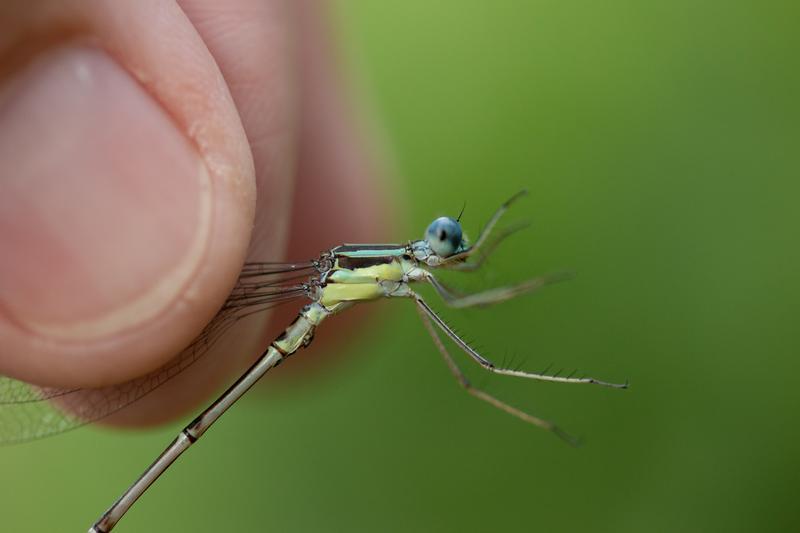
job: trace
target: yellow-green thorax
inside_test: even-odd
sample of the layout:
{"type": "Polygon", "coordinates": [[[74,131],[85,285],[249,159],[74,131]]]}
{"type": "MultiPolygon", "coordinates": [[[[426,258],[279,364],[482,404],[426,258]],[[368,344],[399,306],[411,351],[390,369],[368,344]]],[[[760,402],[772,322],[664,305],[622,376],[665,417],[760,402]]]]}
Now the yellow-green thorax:
{"type": "Polygon", "coordinates": [[[401,245],[385,245],[370,247],[345,245],[332,250],[333,266],[324,278],[324,283],[319,301],[324,306],[330,309],[340,303],[373,300],[388,296],[393,289],[405,283],[408,272],[417,267],[417,263],[409,253],[407,248],[401,245]]]}

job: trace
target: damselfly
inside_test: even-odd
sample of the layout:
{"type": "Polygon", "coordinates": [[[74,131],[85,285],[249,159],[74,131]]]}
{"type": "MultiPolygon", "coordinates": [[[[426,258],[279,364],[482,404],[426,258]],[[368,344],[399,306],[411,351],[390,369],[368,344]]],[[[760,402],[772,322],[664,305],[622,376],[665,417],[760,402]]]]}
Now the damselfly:
{"type": "Polygon", "coordinates": [[[450,355],[439,335],[443,334],[484,369],[493,373],[545,381],[626,388],[627,384],[610,383],[591,378],[532,373],[497,366],[469,345],[410,287],[413,282],[428,282],[448,306],[458,308],[488,305],[504,301],[563,279],[563,274],[546,275],[515,285],[465,295],[447,287],[430,271],[437,268],[468,272],[478,269],[498,244],[519,227],[512,227],[491,236],[500,218],[513,202],[523,195],[524,191],[513,196],[496,211],[473,245],[463,236],[459,218],[439,217],[429,225],[423,239],[401,244],[344,244],[322,253],[318,259],[300,263],[246,263],[236,286],[216,317],[197,340],[168,365],[123,386],[68,390],[37,387],[0,376],[0,444],[29,440],[55,434],[107,416],[134,402],[179,373],[203,355],[225,330],[242,318],[296,298],[311,300],[281,335],[268,346],[253,365],[213,403],[182,430],[164,451],[101,517],[90,529],[90,533],[109,532],[144,491],[235,402],[269,370],[312,341],[316,328],[326,317],[340,312],[357,303],[384,298],[406,298],[413,301],[425,326],[450,370],[464,389],[474,396],[528,423],[552,432],[567,442],[575,444],[575,439],[551,422],[518,409],[473,386],[450,355]]]}

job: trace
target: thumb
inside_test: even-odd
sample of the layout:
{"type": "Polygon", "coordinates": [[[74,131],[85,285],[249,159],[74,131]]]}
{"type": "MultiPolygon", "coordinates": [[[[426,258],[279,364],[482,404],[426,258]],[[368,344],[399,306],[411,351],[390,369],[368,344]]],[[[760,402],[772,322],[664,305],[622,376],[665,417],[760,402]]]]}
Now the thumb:
{"type": "MultiPolygon", "coordinates": [[[[137,43],[160,40],[149,16],[130,3],[131,16],[108,19],[89,12],[81,15],[103,45],[68,42],[34,55],[7,77],[0,92],[0,328],[0,373],[38,384],[63,387],[99,386],[131,379],[161,365],[187,344],[213,315],[231,287],[245,255],[251,225],[254,197],[252,166],[244,134],[228,93],[213,90],[225,85],[198,37],[195,51],[189,46],[165,58],[137,43]],[[170,73],[175,85],[143,85],[176,64],[182,65],[170,73]],[[221,147],[213,140],[223,137],[234,141],[221,147]],[[136,77],[125,66],[136,65],[136,77]],[[208,85],[190,86],[199,79],[208,85]]],[[[177,8],[170,23],[174,33],[184,23],[187,34],[193,31],[177,8]]],[[[170,17],[162,11],[160,22],[170,17]]]]}

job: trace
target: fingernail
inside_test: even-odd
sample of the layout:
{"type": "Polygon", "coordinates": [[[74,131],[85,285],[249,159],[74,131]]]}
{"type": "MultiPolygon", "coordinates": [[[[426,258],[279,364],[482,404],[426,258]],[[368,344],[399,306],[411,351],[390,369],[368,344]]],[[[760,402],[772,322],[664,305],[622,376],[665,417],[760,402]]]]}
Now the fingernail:
{"type": "Polygon", "coordinates": [[[85,340],[114,334],[152,319],[177,300],[201,260],[209,237],[211,202],[210,178],[197,152],[162,108],[116,61],[99,49],[75,46],[48,52],[0,86],[0,305],[3,313],[22,326],[49,337],[85,340]]]}

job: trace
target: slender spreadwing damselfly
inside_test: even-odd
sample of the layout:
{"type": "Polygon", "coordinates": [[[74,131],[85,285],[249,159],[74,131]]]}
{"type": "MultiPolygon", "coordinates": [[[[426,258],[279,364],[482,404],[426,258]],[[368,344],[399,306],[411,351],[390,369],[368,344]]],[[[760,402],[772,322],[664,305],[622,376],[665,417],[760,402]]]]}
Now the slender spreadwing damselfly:
{"type": "Polygon", "coordinates": [[[502,216],[524,191],[513,196],[496,211],[472,245],[463,236],[459,218],[439,217],[429,225],[423,239],[401,244],[343,244],[323,253],[317,259],[299,263],[245,263],[236,286],[216,317],[190,346],[168,365],[125,385],[98,389],[59,389],[38,387],[0,376],[0,444],[20,442],[56,434],[110,415],[138,400],[185,369],[202,356],[225,330],[242,318],[298,298],[311,300],[279,337],[269,344],[254,364],[214,402],[185,427],[161,454],[91,527],[90,533],[108,533],[150,485],[230,407],[268,371],[301,348],[310,345],[317,327],[326,317],[340,312],[357,303],[384,298],[407,298],[413,302],[436,347],[460,385],[472,395],[528,423],[549,431],[571,444],[577,443],[574,438],[553,423],[516,408],[473,386],[450,355],[440,336],[447,337],[481,367],[492,373],[544,381],[626,388],[628,383],[616,384],[591,378],[529,372],[497,366],[462,339],[411,287],[412,282],[427,282],[449,307],[463,308],[495,304],[563,279],[563,274],[546,275],[513,285],[465,295],[446,286],[430,271],[437,268],[466,272],[477,270],[499,243],[521,226],[514,226],[499,232],[492,232],[502,216]]]}

